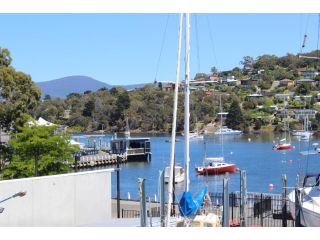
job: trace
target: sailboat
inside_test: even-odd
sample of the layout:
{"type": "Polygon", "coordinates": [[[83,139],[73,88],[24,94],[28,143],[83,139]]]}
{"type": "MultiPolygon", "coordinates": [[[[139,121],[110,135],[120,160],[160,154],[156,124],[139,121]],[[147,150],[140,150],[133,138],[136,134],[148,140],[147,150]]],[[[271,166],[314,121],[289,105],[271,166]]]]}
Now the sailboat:
{"type": "MultiPolygon", "coordinates": [[[[214,157],[207,157],[206,154],[206,149],[205,150],[205,156],[203,161],[203,165],[195,167],[196,172],[201,175],[207,175],[205,174],[211,175],[218,174],[222,174],[227,172],[232,173],[236,171],[237,169],[235,164],[225,162],[224,156],[214,157]]],[[[223,135],[224,134],[220,135],[221,139],[221,148],[222,156],[223,154],[223,135]]],[[[222,108],[221,95],[220,98],[220,110],[222,113],[222,108]]],[[[220,124],[220,129],[222,128],[222,124],[223,120],[221,115],[220,124]]],[[[205,142],[205,146],[206,148],[206,143],[205,142]]]]}
{"type": "MultiPolygon", "coordinates": [[[[297,188],[298,192],[298,196],[300,212],[300,222],[302,226],[311,227],[320,227],[320,190],[319,185],[320,177],[320,173],[308,173],[304,178],[302,187],[297,188]]],[[[289,208],[293,219],[297,218],[296,217],[296,213],[295,209],[296,207],[295,200],[296,198],[295,193],[295,189],[289,193],[287,197],[289,201],[289,208]]]]}
{"type": "Polygon", "coordinates": [[[292,132],[292,136],[297,136],[301,138],[303,140],[309,140],[309,139],[313,134],[313,132],[311,131],[309,131],[309,126],[310,122],[308,118],[308,116],[307,114],[304,118],[304,125],[303,130],[293,130],[292,132]]]}
{"type": "MultiPolygon", "coordinates": [[[[284,123],[285,129],[284,128],[285,133],[285,137],[283,139],[279,140],[278,144],[274,145],[273,148],[275,150],[291,150],[292,148],[292,146],[289,139],[289,142],[287,139],[287,133],[289,129],[289,123],[287,122],[284,123]]],[[[288,137],[290,138],[290,134],[288,137]]]]}
{"type": "MultiPolygon", "coordinates": [[[[190,88],[189,84],[190,80],[190,14],[186,12],[185,17],[186,29],[185,38],[186,42],[185,47],[185,74],[184,93],[185,97],[184,100],[184,148],[185,170],[184,192],[179,202],[179,210],[182,218],[178,220],[176,226],[216,226],[220,224],[218,216],[214,214],[203,216],[196,216],[201,207],[207,192],[207,186],[203,187],[198,196],[194,199],[189,191],[190,179],[189,175],[190,149],[189,143],[190,139],[190,133],[189,120],[190,116],[189,112],[190,108],[189,103],[190,88]],[[202,225],[198,223],[202,221],[202,225]],[[203,224],[204,220],[207,223],[203,224]]],[[[176,120],[178,95],[176,89],[174,106],[172,136],[171,147],[170,170],[168,188],[168,200],[167,207],[168,205],[166,220],[166,226],[168,226],[170,216],[172,200],[174,161],[174,148],[175,140],[176,120]]],[[[180,66],[180,56],[182,25],[183,14],[180,15],[178,54],[176,81],[178,83],[180,66]]]]}

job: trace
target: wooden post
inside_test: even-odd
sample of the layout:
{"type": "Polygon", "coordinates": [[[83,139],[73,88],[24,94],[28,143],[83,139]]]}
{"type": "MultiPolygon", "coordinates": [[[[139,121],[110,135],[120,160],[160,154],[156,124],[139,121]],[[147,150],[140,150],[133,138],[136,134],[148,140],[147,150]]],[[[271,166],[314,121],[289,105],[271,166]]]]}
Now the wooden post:
{"type": "Polygon", "coordinates": [[[295,187],[295,227],[301,227],[300,214],[300,192],[297,187],[296,189],[295,187]]]}
{"type": "Polygon", "coordinates": [[[161,227],[165,227],[165,206],[164,191],[165,191],[164,184],[165,186],[164,181],[164,171],[160,171],[160,215],[161,227]]]}
{"type": "Polygon", "coordinates": [[[138,178],[139,189],[140,203],[140,226],[142,227],[146,227],[147,219],[146,201],[145,192],[145,179],[141,178],[138,178]]]}
{"type": "Polygon", "coordinates": [[[260,201],[260,225],[262,228],[263,224],[263,202],[264,204],[263,199],[263,195],[261,192],[260,201]]]}
{"type": "Polygon", "coordinates": [[[286,176],[285,173],[282,177],[282,227],[287,227],[287,207],[286,194],[287,196],[286,189],[286,176]]]}
{"type": "Polygon", "coordinates": [[[149,219],[150,221],[149,226],[152,227],[152,208],[151,203],[151,199],[149,196],[148,200],[149,204],[149,212],[150,216],[149,214],[149,219]]]}
{"type": "Polygon", "coordinates": [[[76,152],[78,153],[75,153],[75,172],[78,172],[78,163],[80,160],[80,152],[76,152]]]}
{"type": "Polygon", "coordinates": [[[246,213],[247,195],[246,177],[246,171],[241,171],[240,174],[240,210],[240,225],[241,227],[245,227],[246,225],[246,213]]]}
{"type": "Polygon", "coordinates": [[[226,173],[224,178],[223,181],[223,192],[224,196],[223,201],[223,227],[229,227],[229,173],[226,173]]]}

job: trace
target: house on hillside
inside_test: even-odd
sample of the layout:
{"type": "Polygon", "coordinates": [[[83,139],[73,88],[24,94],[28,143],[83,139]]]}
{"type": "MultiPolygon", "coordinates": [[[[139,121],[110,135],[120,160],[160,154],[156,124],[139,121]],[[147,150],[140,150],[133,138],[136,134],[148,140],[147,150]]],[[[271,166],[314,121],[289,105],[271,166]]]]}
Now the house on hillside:
{"type": "Polygon", "coordinates": [[[311,101],[312,97],[312,95],[302,96],[300,96],[296,95],[295,97],[294,95],[294,100],[297,101],[303,101],[307,102],[311,101]]]}
{"type": "Polygon", "coordinates": [[[264,97],[263,95],[255,93],[256,94],[247,95],[245,98],[246,101],[248,101],[252,99],[258,99],[256,100],[261,99],[265,98],[264,97]]]}
{"type": "Polygon", "coordinates": [[[301,80],[296,80],[296,85],[298,86],[302,84],[311,84],[309,85],[315,86],[316,85],[316,81],[312,79],[299,79],[301,80]]]}
{"type": "Polygon", "coordinates": [[[254,79],[248,78],[246,79],[241,79],[240,82],[240,86],[244,88],[250,88],[256,84],[256,81],[252,80],[254,79]]]}
{"type": "Polygon", "coordinates": [[[318,74],[319,76],[319,72],[317,71],[302,71],[300,72],[300,76],[301,76],[305,78],[309,78],[314,79],[318,74]]]}
{"type": "Polygon", "coordinates": [[[285,109],[280,109],[282,110],[278,110],[276,114],[276,117],[281,118],[281,119],[290,117],[294,116],[294,113],[292,111],[285,109]]]}
{"type": "Polygon", "coordinates": [[[289,101],[291,96],[290,94],[276,94],[273,96],[277,99],[285,101],[289,101]]]}
{"type": "Polygon", "coordinates": [[[316,111],[313,109],[297,109],[299,110],[294,110],[294,115],[295,119],[300,120],[306,119],[304,118],[307,117],[310,119],[314,119],[315,117],[315,115],[317,111],[316,111]]]}
{"type": "Polygon", "coordinates": [[[169,92],[174,91],[175,87],[175,83],[170,83],[172,82],[168,83],[163,83],[162,88],[164,91],[169,92]]]}
{"type": "Polygon", "coordinates": [[[284,79],[279,81],[279,85],[280,87],[284,87],[291,88],[295,86],[295,82],[292,80],[288,79],[284,79]]]}
{"type": "Polygon", "coordinates": [[[10,139],[10,135],[7,133],[0,130],[0,144],[6,144],[8,143],[10,139]]]}

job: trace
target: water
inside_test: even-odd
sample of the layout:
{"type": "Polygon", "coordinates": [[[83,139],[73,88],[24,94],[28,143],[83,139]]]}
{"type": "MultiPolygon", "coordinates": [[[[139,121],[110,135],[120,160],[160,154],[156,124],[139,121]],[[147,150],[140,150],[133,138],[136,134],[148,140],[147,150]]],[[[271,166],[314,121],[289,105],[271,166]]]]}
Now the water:
{"type": "MultiPolygon", "coordinates": [[[[226,161],[235,163],[237,167],[247,172],[247,188],[249,192],[260,192],[281,193],[282,181],[282,174],[286,174],[287,178],[287,186],[294,186],[297,181],[297,174],[300,173],[303,175],[307,172],[320,172],[320,162],[319,155],[303,156],[298,152],[313,149],[312,143],[320,142],[320,140],[313,138],[308,142],[299,141],[295,138],[291,138],[294,149],[290,151],[277,151],[273,150],[274,140],[280,139],[284,136],[276,136],[272,133],[268,134],[231,136],[225,136],[223,140],[223,148],[219,137],[211,137],[206,140],[206,148],[203,141],[190,141],[190,190],[193,194],[197,194],[208,180],[208,190],[214,192],[222,190],[222,184],[223,176],[197,176],[194,167],[201,164],[206,151],[207,156],[221,156],[222,151],[226,161]],[[273,184],[273,190],[268,189],[269,184],[273,184]]],[[[146,178],[146,195],[154,199],[155,194],[159,200],[158,182],[160,170],[164,170],[169,165],[170,157],[170,143],[165,142],[171,136],[151,136],[152,161],[149,163],[143,162],[122,164],[120,173],[121,189],[121,198],[127,198],[128,191],[133,199],[138,199],[138,178],[146,178]]],[[[184,144],[183,137],[177,136],[178,141],[176,144],[176,164],[184,165],[184,144]]],[[[240,173],[230,174],[229,191],[239,191],[240,183],[240,173]]],[[[176,184],[176,198],[179,199],[183,191],[184,182],[176,184]]],[[[116,173],[112,174],[112,195],[116,197],[116,173]]],[[[111,140],[111,135],[105,135],[102,140],[102,144],[111,140]]],[[[79,138],[80,142],[88,143],[87,138],[79,138]]],[[[147,135],[135,135],[135,137],[144,137],[147,135]]],[[[104,168],[110,168],[115,166],[107,166],[104,168]]]]}

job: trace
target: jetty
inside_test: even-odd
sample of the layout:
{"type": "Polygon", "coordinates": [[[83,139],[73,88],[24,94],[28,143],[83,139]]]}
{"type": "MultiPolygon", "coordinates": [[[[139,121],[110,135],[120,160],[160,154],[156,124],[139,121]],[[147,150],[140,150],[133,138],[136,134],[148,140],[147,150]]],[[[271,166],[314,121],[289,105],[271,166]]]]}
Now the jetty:
{"type": "MultiPolygon", "coordinates": [[[[120,164],[122,163],[126,163],[127,161],[127,155],[126,153],[122,154],[114,154],[101,151],[97,151],[97,154],[90,155],[80,156],[77,163],[77,167],[80,168],[88,168],[101,166],[118,164],[117,163],[118,160],[120,164]]],[[[71,167],[75,168],[75,162],[71,164],[71,167]]]]}

